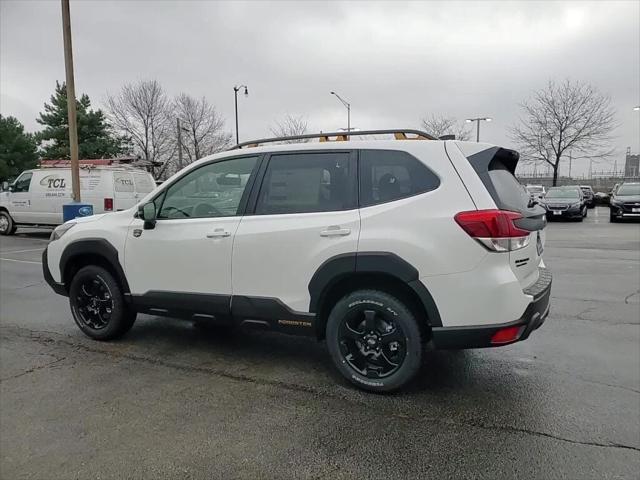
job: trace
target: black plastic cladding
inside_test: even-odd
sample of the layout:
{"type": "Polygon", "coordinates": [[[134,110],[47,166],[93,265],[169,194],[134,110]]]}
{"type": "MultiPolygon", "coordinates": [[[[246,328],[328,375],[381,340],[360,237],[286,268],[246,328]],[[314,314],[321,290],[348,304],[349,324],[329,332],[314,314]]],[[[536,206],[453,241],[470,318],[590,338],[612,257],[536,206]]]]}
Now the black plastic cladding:
{"type": "Polygon", "coordinates": [[[329,289],[342,279],[350,274],[359,273],[379,273],[389,275],[408,285],[419,297],[428,315],[428,322],[430,326],[442,326],[440,315],[432,296],[419,279],[419,273],[417,269],[400,257],[390,252],[357,252],[338,255],[327,260],[320,266],[313,276],[308,287],[311,298],[309,312],[317,313],[329,289]]]}

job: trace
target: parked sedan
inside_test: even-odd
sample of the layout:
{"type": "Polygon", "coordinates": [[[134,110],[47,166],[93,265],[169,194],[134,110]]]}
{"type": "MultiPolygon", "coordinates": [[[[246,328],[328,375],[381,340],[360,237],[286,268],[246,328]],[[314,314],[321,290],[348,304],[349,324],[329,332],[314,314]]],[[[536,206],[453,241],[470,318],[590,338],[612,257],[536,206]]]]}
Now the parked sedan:
{"type": "Polygon", "coordinates": [[[621,219],[626,218],[640,218],[640,183],[633,183],[625,182],[620,185],[610,199],[610,222],[616,222],[621,219]]]}
{"type": "Polygon", "coordinates": [[[562,187],[551,187],[547,192],[545,196],[540,203],[546,210],[546,215],[548,220],[557,219],[573,219],[581,222],[587,215],[587,206],[585,198],[581,188],[574,186],[564,186],[562,187]]]}
{"type": "Polygon", "coordinates": [[[595,202],[594,192],[591,186],[589,185],[580,185],[580,189],[581,189],[584,195],[586,203],[588,208],[595,208],[596,203],[595,202]]]}

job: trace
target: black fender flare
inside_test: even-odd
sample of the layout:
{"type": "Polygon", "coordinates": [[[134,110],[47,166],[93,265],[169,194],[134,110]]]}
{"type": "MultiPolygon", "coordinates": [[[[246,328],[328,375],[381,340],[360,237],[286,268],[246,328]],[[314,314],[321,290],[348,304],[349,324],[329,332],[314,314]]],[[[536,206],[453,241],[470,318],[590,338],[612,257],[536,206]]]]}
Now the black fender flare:
{"type": "Polygon", "coordinates": [[[442,322],[438,309],[432,295],[420,280],[418,270],[409,263],[394,253],[388,252],[356,252],[342,254],[332,257],[321,264],[314,274],[309,283],[308,288],[310,296],[310,305],[309,310],[312,314],[318,312],[326,293],[334,285],[339,281],[350,274],[357,273],[380,273],[392,276],[404,283],[415,293],[422,303],[428,316],[427,321],[430,327],[442,327],[442,322]]]}
{"type": "Polygon", "coordinates": [[[74,241],[67,245],[64,249],[60,258],[59,266],[63,282],[66,269],[69,264],[74,258],[85,255],[94,255],[103,258],[112,268],[116,275],[125,294],[129,294],[130,290],[124,271],[120,263],[117,249],[107,240],[100,238],[89,238],[74,241]]]}

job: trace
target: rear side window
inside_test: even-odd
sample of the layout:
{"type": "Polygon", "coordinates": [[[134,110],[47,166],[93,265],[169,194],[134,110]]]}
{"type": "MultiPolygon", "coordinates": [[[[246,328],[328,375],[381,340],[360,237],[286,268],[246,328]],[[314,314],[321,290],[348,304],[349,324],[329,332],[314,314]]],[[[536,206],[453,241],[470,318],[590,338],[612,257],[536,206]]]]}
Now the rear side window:
{"type": "Polygon", "coordinates": [[[425,165],[416,158],[405,151],[377,150],[361,150],[359,159],[360,171],[360,206],[364,207],[392,201],[416,195],[436,189],[440,183],[439,178],[425,165]]]}
{"type": "Polygon", "coordinates": [[[270,159],[261,188],[256,207],[256,213],[261,215],[321,212],[347,210],[355,207],[355,174],[350,154],[346,152],[301,153],[273,155],[270,159]]]}

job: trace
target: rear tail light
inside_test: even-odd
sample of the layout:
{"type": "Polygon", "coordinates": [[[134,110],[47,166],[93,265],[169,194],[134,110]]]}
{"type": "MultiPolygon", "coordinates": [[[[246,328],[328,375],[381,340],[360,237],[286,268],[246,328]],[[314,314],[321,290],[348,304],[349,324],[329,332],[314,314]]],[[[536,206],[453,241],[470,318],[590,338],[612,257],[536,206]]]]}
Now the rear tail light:
{"type": "Polygon", "coordinates": [[[491,345],[497,345],[509,343],[516,341],[520,337],[523,327],[521,326],[511,326],[499,330],[494,333],[491,338],[491,345]]]}
{"type": "Polygon", "coordinates": [[[514,224],[514,220],[523,218],[521,214],[516,212],[501,210],[476,210],[457,213],[454,218],[464,231],[490,251],[501,252],[506,252],[520,249],[525,247],[529,244],[530,232],[520,228],[514,224]]]}
{"type": "Polygon", "coordinates": [[[113,198],[104,198],[104,211],[113,211],[113,198]]]}

